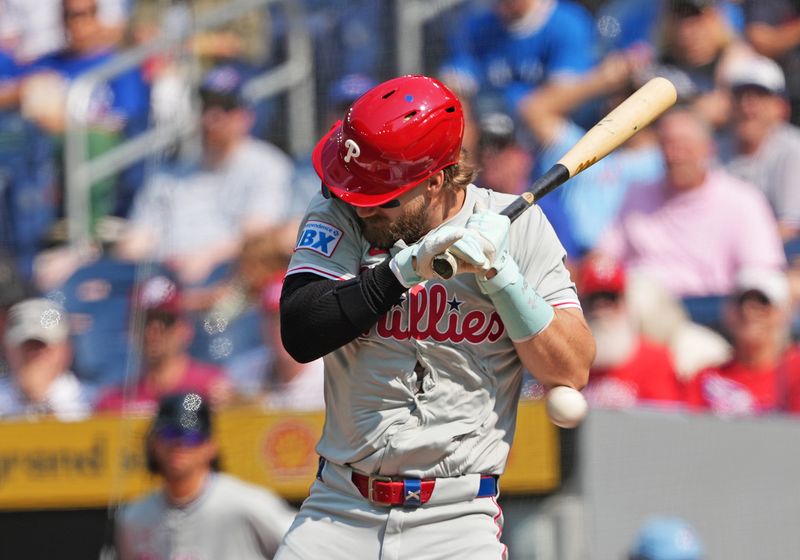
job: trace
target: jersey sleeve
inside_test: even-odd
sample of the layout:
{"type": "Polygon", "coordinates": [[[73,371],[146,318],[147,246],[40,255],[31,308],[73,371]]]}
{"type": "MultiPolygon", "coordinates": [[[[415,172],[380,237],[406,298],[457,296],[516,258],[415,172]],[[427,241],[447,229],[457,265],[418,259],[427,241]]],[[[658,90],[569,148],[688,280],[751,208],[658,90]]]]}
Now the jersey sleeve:
{"type": "Polygon", "coordinates": [[[302,222],[293,254],[286,274],[310,273],[334,280],[345,280],[353,278],[360,272],[364,243],[355,215],[344,203],[317,195],[312,201],[302,222]]]}

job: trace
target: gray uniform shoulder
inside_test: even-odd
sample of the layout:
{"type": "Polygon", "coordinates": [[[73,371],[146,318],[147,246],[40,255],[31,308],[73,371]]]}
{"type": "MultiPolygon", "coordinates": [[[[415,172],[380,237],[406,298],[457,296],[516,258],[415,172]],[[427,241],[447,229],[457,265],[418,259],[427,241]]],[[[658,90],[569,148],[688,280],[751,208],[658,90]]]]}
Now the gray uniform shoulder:
{"type": "Polygon", "coordinates": [[[262,486],[247,482],[227,474],[221,473],[217,475],[215,490],[218,496],[224,497],[225,502],[236,505],[236,509],[249,518],[256,518],[263,522],[265,516],[272,516],[279,526],[288,520],[286,527],[290,524],[295,512],[285,500],[272,491],[262,486]]]}
{"type": "Polygon", "coordinates": [[[163,495],[161,490],[157,490],[125,505],[121,508],[117,516],[117,523],[124,526],[133,525],[148,525],[157,522],[166,506],[163,495]]]}

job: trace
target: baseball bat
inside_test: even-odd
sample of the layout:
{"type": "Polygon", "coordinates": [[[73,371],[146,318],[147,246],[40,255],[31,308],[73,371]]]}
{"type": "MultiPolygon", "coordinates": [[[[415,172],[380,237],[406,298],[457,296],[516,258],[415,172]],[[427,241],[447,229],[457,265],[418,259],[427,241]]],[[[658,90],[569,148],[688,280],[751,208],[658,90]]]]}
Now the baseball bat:
{"type": "MultiPolygon", "coordinates": [[[[500,213],[513,221],[544,196],[554,190],[568,180],[588,168],[620,146],[640,130],[647,126],[676,102],[677,94],[675,86],[664,77],[654,77],[633,93],[596,124],[555,164],[542,176],[533,183],[529,191],[523,193],[500,213]]],[[[438,276],[447,280],[457,273],[457,261],[450,252],[435,256],[431,266],[438,276]]]]}

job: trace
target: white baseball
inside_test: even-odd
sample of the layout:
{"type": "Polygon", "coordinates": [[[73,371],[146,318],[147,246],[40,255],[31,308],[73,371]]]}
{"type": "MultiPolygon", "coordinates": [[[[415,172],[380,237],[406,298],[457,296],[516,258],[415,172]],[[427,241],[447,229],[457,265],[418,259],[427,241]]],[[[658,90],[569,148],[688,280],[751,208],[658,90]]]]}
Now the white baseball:
{"type": "Polygon", "coordinates": [[[556,386],[549,390],[546,397],[546,409],[549,417],[554,425],[564,428],[575,428],[583,420],[587,413],[588,409],[588,405],[586,400],[582,393],[575,389],[564,386],[556,386]]]}

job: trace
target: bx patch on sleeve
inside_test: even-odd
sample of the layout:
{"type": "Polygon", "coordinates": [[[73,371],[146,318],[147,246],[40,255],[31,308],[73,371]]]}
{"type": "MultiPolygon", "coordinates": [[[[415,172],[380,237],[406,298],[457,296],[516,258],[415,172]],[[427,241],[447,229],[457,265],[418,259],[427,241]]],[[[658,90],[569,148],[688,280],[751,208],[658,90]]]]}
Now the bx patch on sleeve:
{"type": "Polygon", "coordinates": [[[343,235],[343,231],[332,225],[323,222],[315,221],[308,221],[304,226],[299,238],[296,250],[304,249],[314,251],[327,257],[331,257],[343,235]]]}

